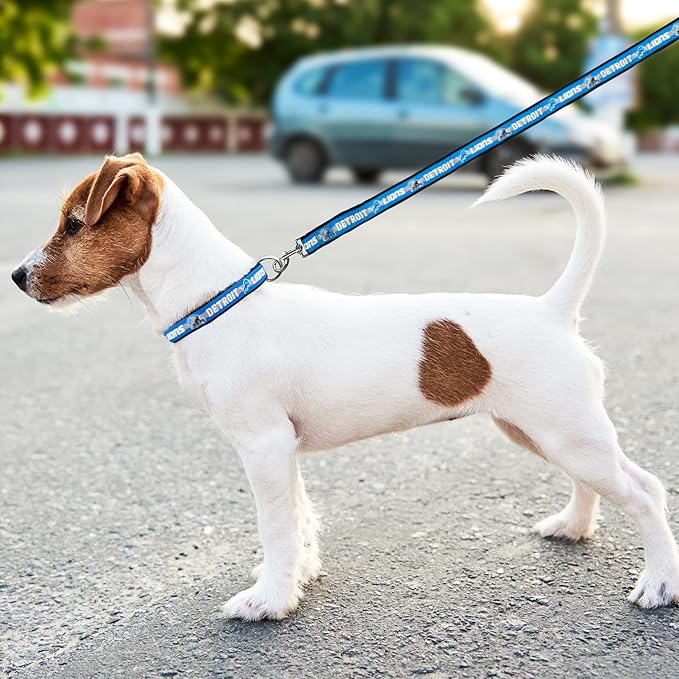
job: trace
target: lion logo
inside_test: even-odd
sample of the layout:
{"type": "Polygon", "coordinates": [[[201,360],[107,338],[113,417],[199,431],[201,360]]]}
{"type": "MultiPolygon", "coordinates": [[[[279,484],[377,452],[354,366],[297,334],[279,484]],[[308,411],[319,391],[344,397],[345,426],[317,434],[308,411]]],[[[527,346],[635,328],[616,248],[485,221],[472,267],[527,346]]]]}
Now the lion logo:
{"type": "Polygon", "coordinates": [[[494,133],[493,140],[497,142],[504,140],[508,135],[509,137],[509,132],[507,129],[501,128],[494,133]]]}

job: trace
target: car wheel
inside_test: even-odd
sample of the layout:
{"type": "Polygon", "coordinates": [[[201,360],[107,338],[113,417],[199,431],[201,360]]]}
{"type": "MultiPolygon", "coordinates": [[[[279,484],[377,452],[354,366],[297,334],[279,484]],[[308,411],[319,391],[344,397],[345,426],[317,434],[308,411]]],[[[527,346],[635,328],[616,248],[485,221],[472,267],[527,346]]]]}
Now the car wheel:
{"type": "Polygon", "coordinates": [[[352,171],[355,181],[361,184],[369,184],[374,183],[378,180],[380,173],[380,169],[373,168],[353,167],[352,171]]]}
{"type": "Polygon", "coordinates": [[[489,182],[501,174],[506,168],[522,158],[530,154],[531,150],[529,146],[525,144],[507,142],[502,144],[488,154],[483,165],[484,172],[489,182]]]}
{"type": "Polygon", "coordinates": [[[326,160],[324,152],[318,143],[310,139],[298,139],[292,141],[288,146],[285,158],[287,169],[292,180],[297,183],[316,183],[321,181],[326,168],[326,160]]]}

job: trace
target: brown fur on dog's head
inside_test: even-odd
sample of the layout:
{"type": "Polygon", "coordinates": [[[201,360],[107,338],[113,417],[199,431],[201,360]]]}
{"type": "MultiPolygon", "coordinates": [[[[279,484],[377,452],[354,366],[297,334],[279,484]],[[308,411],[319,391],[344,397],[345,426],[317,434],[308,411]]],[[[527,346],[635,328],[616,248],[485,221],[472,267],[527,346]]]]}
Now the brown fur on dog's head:
{"type": "Polygon", "coordinates": [[[158,211],[162,188],[162,178],[146,162],[140,154],[134,153],[121,157],[107,156],[98,172],[90,174],[73,190],[64,203],[58,228],[37,258],[30,272],[29,294],[42,302],[49,303],[70,295],[91,295],[117,284],[124,275],[136,272],[147,260],[151,247],[151,233],[158,211]]]}

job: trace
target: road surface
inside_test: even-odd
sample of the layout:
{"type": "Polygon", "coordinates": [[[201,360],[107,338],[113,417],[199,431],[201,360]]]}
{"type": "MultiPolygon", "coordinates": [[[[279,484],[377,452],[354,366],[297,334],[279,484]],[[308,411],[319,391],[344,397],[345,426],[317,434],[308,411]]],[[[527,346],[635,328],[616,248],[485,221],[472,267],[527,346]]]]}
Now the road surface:
{"type": "MultiPolygon", "coordinates": [[[[628,519],[604,504],[599,533],[585,544],[544,541],[529,531],[534,522],[568,502],[568,483],[557,470],[508,442],[487,419],[472,418],[369,440],[302,460],[308,490],[324,518],[322,578],[309,590],[298,612],[281,623],[248,624],[218,619],[220,604],[245,585],[258,554],[252,499],[235,453],[177,389],[164,340],[153,335],[140,306],[119,290],[72,317],[50,313],[19,293],[8,278],[12,267],[53,230],[62,193],[98,164],[94,158],[58,160],[11,159],[0,161],[0,347],[0,672],[16,678],[95,677],[409,677],[671,677],[679,675],[679,610],[641,611],[625,601],[644,560],[639,538],[628,519]]],[[[662,478],[669,490],[673,529],[679,534],[679,285],[678,159],[652,157],[641,162],[642,186],[606,189],[610,234],[604,260],[585,309],[583,329],[609,367],[607,404],[627,453],[662,478]]],[[[450,180],[377,219],[313,257],[292,264],[285,278],[347,292],[404,291],[488,291],[541,293],[555,280],[571,250],[574,220],[564,201],[545,193],[468,211],[484,184],[471,176],[450,180]]],[[[368,194],[338,171],[324,187],[292,188],[279,167],[266,158],[177,157],[157,162],[208,213],[222,231],[254,255],[278,254],[309,228],[368,194]]]]}

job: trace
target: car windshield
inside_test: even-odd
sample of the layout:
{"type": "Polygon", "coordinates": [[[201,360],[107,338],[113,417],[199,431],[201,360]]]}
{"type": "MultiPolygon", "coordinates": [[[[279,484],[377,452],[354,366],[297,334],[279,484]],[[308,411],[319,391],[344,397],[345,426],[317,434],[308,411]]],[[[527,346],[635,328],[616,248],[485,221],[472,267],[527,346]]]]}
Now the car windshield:
{"type": "Polygon", "coordinates": [[[478,84],[500,95],[521,106],[527,106],[544,96],[536,87],[524,79],[490,60],[470,53],[459,59],[450,60],[454,66],[458,67],[464,74],[478,84]]]}
{"type": "MultiPolygon", "coordinates": [[[[521,108],[527,107],[535,103],[546,95],[546,93],[524,79],[507,69],[484,57],[473,54],[466,54],[462,57],[450,59],[450,63],[460,70],[463,74],[482,87],[492,95],[499,96],[521,108]]],[[[574,107],[567,107],[556,113],[555,116],[561,118],[577,116],[578,112],[574,107]]]]}

